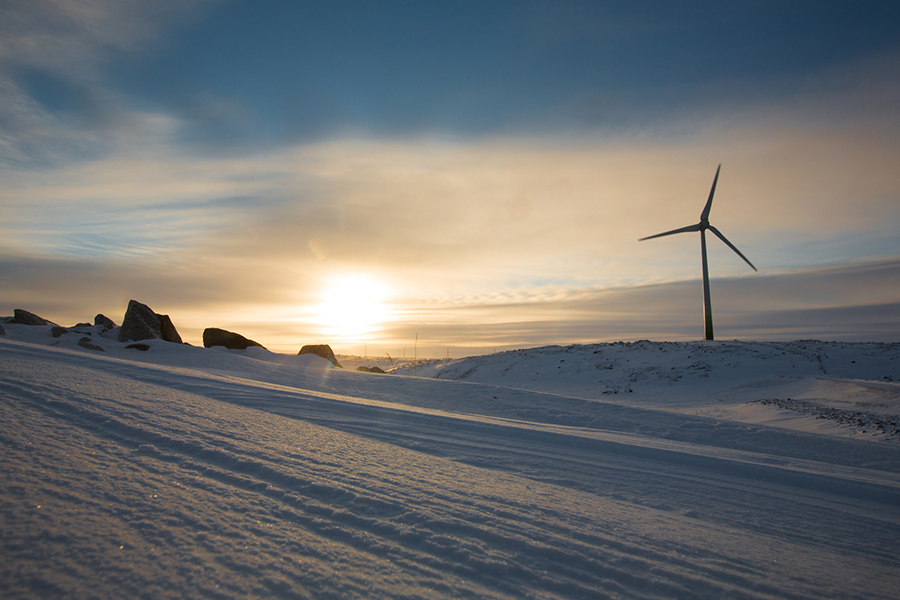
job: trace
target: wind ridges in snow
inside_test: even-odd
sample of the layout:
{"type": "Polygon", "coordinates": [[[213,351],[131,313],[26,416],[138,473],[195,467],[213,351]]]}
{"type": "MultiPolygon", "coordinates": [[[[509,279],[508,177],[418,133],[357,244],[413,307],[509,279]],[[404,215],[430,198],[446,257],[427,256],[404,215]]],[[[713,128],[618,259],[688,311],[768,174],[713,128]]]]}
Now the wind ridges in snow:
{"type": "MultiPolygon", "coordinates": [[[[369,425],[391,419],[398,409],[422,414],[404,417],[422,423],[444,419],[480,421],[482,427],[515,426],[519,436],[563,435],[581,437],[605,438],[607,443],[623,443],[632,449],[643,446],[663,451],[659,440],[667,440],[665,451],[685,454],[706,455],[728,449],[733,459],[748,463],[765,463],[793,469],[807,461],[893,472],[900,471],[900,448],[887,453],[852,440],[786,432],[779,429],[618,404],[590,401],[545,393],[503,388],[491,385],[413,378],[382,377],[322,368],[317,361],[311,369],[265,370],[270,378],[296,384],[277,384],[238,377],[238,369],[229,369],[230,375],[187,369],[149,365],[93,354],[54,349],[46,358],[75,363],[139,381],[156,383],[164,373],[167,386],[188,393],[201,393],[207,397],[342,429],[383,438],[383,433],[369,425]],[[561,434],[559,428],[578,428],[561,434]],[[750,453],[738,460],[739,452],[750,453]]],[[[19,345],[19,353],[39,355],[47,351],[39,346],[19,345]]],[[[404,431],[397,431],[395,442],[404,439],[404,431]]]]}
{"type": "MultiPolygon", "coordinates": [[[[82,547],[91,539],[108,554],[121,556],[134,565],[124,578],[114,559],[88,552],[54,580],[59,589],[81,589],[73,576],[100,583],[102,589],[137,595],[174,596],[187,585],[226,595],[277,593],[300,587],[312,594],[394,597],[400,589],[410,595],[509,597],[538,592],[551,596],[617,596],[672,597],[739,589],[746,598],[777,595],[784,590],[734,558],[733,550],[704,548],[703,536],[714,536],[731,549],[740,543],[720,527],[695,522],[692,536],[676,530],[656,511],[573,491],[508,474],[471,467],[303,423],[147,383],[137,383],[81,367],[4,361],[2,396],[4,443],[13,448],[6,466],[17,473],[13,488],[25,486],[33,502],[31,528],[8,531],[5,543],[17,545],[16,560],[31,556],[29,539],[57,521],[62,509],[74,501],[86,530],[70,527],[56,542],[82,547]],[[29,429],[7,427],[10,418],[29,423],[29,429]],[[50,478],[34,477],[52,463],[56,466],[50,478]]],[[[12,562],[1,574],[13,593],[26,583],[11,574],[12,562]]],[[[59,568],[62,555],[45,555],[38,572],[59,568]]],[[[778,570],[789,580],[790,556],[783,547],[774,552],[787,563],[778,570]]]]}
{"type": "MultiPolygon", "coordinates": [[[[346,373],[328,367],[287,371],[266,366],[267,382],[239,376],[260,376],[260,364],[241,355],[204,353],[229,362],[207,371],[145,364],[96,354],[0,341],[0,440],[4,453],[0,514],[4,527],[0,581],[11,598],[41,594],[152,597],[275,595],[377,597],[671,597],[706,596],[814,598],[836,593],[846,597],[888,598],[900,567],[895,551],[900,526],[897,448],[727,423],[704,418],[472,383],[346,373]],[[526,419],[506,420],[487,414],[500,408],[527,416],[554,410],[592,410],[624,431],[553,426],[526,419]],[[737,432],[758,454],[720,449],[737,432]],[[821,462],[790,458],[808,445],[821,462]],[[853,465],[881,461],[882,477],[853,465]],[[346,392],[362,389],[376,392],[367,400],[346,392]],[[692,445],[676,439],[693,435],[692,445]]],[[[194,349],[177,347],[179,364],[191,357],[194,349]]]]}

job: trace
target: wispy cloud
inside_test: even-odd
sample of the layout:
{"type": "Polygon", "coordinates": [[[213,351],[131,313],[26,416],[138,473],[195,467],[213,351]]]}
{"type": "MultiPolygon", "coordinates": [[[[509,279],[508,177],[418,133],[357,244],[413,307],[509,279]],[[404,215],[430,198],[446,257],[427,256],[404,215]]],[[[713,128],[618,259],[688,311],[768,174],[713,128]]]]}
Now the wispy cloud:
{"type": "MultiPolygon", "coordinates": [[[[93,311],[120,313],[130,296],[184,319],[179,327],[197,333],[203,326],[247,325],[247,334],[284,340],[317,333],[313,306],[326,279],[338,272],[365,272],[391,286],[395,323],[386,323],[382,338],[397,341],[419,326],[440,345],[517,344],[624,337],[693,337],[700,254],[696,237],[680,236],[638,243],[637,238],[696,222],[718,162],[724,164],[711,220],[762,270],[755,276],[726,247],[713,240],[711,254],[717,323],[736,336],[783,335],[798,310],[826,329],[842,313],[858,321],[869,307],[888,322],[898,294],[883,274],[859,281],[815,268],[846,263],[879,265],[900,255],[900,151],[896,142],[900,123],[899,57],[887,54],[832,67],[799,83],[770,80],[760,92],[756,80],[707,82],[684,92],[673,111],[650,114],[618,128],[597,120],[576,132],[551,118],[542,125],[480,135],[440,134],[426,128],[408,135],[343,134],[324,139],[216,148],[186,142],[203,119],[239,123],[247,117],[238,99],[209,92],[202,100],[206,117],[144,104],[112,86],[104,67],[121,56],[156,52],[165,46],[167,29],[200,15],[206,3],[12,2],[0,7],[0,240],[0,304],[48,312],[56,321],[85,320],[93,311]],[[68,106],[53,108],[53,94],[68,106]]],[[[874,336],[874,324],[858,330],[874,336]]]]}
{"type": "MultiPolygon", "coordinates": [[[[390,328],[383,336],[394,348],[408,344],[414,332],[419,334],[420,344],[436,357],[444,346],[471,352],[516,348],[551,343],[559,344],[642,339],[689,340],[703,337],[700,284],[697,280],[606,289],[570,288],[551,297],[538,295],[506,301],[496,298],[471,299],[466,303],[438,308],[419,306],[407,321],[390,328]]],[[[895,259],[747,278],[721,278],[713,281],[713,305],[717,337],[724,339],[750,339],[779,340],[812,338],[835,340],[896,342],[900,333],[900,307],[895,282],[900,274],[900,262],[895,259]]]]}
{"type": "Polygon", "coordinates": [[[208,0],[144,2],[139,0],[11,0],[0,5],[0,115],[0,166],[60,166],[75,161],[106,156],[119,150],[122,132],[142,130],[149,139],[159,122],[145,122],[148,116],[129,107],[129,101],[106,80],[105,69],[120,56],[152,51],[164,44],[166,31],[179,23],[195,18],[203,7],[214,3],[208,0]]]}
{"type": "MultiPolygon", "coordinates": [[[[364,264],[415,270],[470,265],[474,280],[479,271],[494,281],[501,272],[505,282],[533,280],[599,280],[607,285],[651,279],[664,269],[669,277],[693,276],[697,244],[684,237],[635,244],[637,238],[697,221],[718,160],[725,163],[712,216],[715,223],[748,255],[767,268],[801,267],[779,253],[786,247],[866,230],[887,237],[884,256],[899,251],[885,231],[896,225],[900,177],[892,167],[900,156],[888,140],[828,133],[753,130],[680,143],[639,140],[572,142],[557,139],[437,140],[339,140],[232,158],[194,156],[175,146],[141,146],[138,134],[128,153],[52,170],[7,170],[1,198],[9,214],[3,225],[5,237],[23,249],[78,254],[79,248],[71,233],[84,233],[84,249],[95,255],[105,243],[108,255],[180,252],[302,261],[325,258],[335,264],[364,264]]],[[[734,273],[729,260],[717,260],[713,267],[719,273],[734,273]]],[[[844,258],[836,247],[819,264],[844,258]]]]}
{"type": "MultiPolygon", "coordinates": [[[[636,238],[696,221],[718,159],[725,161],[712,220],[763,269],[799,267],[783,249],[821,241],[827,254],[817,257],[820,265],[849,258],[825,243],[839,234],[861,232],[885,238],[884,256],[899,251],[890,234],[896,222],[900,179],[887,163],[898,160],[896,148],[872,139],[827,134],[774,132],[766,137],[756,131],[744,136],[734,133],[686,144],[622,141],[567,144],[560,140],[441,141],[437,140],[343,140],[236,158],[195,157],[176,147],[143,148],[138,142],[126,154],[73,165],[63,170],[6,170],[6,185],[0,195],[8,216],[3,225],[5,240],[25,252],[129,256],[170,254],[317,264],[324,258],[332,268],[363,267],[406,272],[428,282],[428,271],[467,294],[466,279],[477,291],[487,281],[503,285],[581,281],[610,285],[695,276],[697,243],[686,236],[636,244],[636,238]]],[[[743,272],[724,247],[712,266],[717,275],[743,272]]]]}

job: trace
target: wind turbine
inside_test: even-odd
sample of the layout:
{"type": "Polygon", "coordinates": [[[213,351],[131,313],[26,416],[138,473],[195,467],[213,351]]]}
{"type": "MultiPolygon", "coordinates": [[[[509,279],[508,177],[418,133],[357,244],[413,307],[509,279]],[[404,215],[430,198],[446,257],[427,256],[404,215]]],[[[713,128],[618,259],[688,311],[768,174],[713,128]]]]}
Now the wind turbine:
{"type": "Polygon", "coordinates": [[[710,291],[708,270],[707,251],[705,233],[707,228],[720,239],[748,264],[754,271],[758,271],[754,265],[717,229],[709,223],[709,216],[721,166],[720,164],[717,170],[709,195],[707,202],[701,214],[699,223],[643,238],[638,241],[641,241],[686,232],[700,232],[701,244],[703,292],[704,300],[704,322],[705,340],[714,340],[710,291]]]}

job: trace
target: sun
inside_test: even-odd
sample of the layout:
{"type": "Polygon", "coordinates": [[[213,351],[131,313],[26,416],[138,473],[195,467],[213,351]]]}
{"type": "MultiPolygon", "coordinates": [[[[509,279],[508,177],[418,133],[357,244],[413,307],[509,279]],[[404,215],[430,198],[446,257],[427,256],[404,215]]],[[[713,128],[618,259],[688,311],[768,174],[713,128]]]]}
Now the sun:
{"type": "Polygon", "coordinates": [[[331,278],[327,281],[320,295],[320,300],[316,308],[316,319],[326,334],[343,338],[361,338],[372,332],[383,322],[389,318],[390,311],[386,301],[389,295],[389,287],[371,276],[360,274],[345,274],[331,278]]]}

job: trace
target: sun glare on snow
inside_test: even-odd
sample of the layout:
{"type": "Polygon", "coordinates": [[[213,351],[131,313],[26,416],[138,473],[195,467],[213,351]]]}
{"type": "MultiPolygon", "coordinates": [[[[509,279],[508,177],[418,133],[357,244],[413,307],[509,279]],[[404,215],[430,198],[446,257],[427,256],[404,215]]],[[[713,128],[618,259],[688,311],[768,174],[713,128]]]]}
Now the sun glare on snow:
{"type": "Polygon", "coordinates": [[[364,336],[376,329],[378,325],[388,319],[390,310],[384,301],[388,298],[389,288],[384,284],[366,275],[342,275],[328,281],[322,293],[317,312],[318,321],[328,334],[348,338],[364,336]]]}

